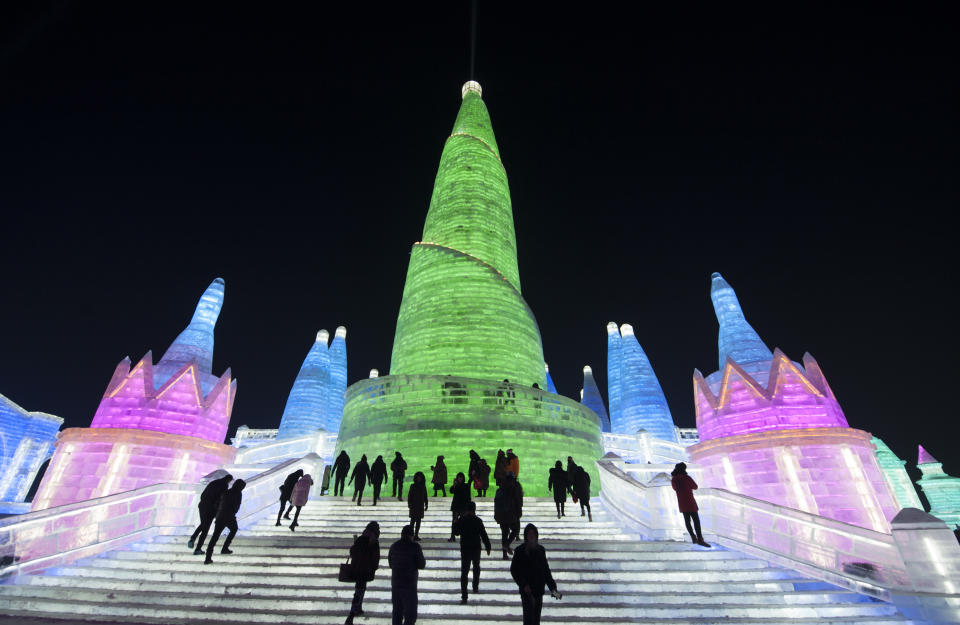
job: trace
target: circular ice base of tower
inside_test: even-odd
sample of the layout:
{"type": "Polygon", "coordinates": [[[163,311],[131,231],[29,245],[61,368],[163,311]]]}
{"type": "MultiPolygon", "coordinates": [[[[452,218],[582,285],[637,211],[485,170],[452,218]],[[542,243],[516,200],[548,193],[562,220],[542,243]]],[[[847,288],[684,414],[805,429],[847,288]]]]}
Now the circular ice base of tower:
{"type": "MultiPolygon", "coordinates": [[[[429,486],[432,467],[438,455],[444,455],[450,486],[457,472],[468,472],[469,450],[474,449],[493,469],[498,450],[512,448],[520,460],[519,479],[527,496],[547,496],[548,471],[560,459],[565,469],[568,455],[590,473],[592,494],[599,492],[599,480],[595,463],[603,454],[602,436],[598,417],[592,410],[571,399],[539,389],[509,383],[450,376],[424,375],[391,375],[361,381],[347,388],[336,453],[346,450],[354,464],[365,454],[370,464],[380,454],[389,466],[398,450],[407,461],[406,483],[410,482],[417,471],[424,472],[429,486]]],[[[491,472],[489,497],[496,489],[491,472]]]]}

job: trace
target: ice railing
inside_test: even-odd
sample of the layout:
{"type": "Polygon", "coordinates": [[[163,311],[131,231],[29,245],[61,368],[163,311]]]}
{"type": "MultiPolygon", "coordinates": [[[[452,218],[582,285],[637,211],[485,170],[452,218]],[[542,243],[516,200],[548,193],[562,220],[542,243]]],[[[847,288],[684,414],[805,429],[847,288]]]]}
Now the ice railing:
{"type": "Polygon", "coordinates": [[[268,464],[292,458],[299,458],[311,453],[319,455],[330,463],[336,444],[337,434],[328,432],[324,430],[319,430],[314,433],[293,438],[276,440],[253,447],[243,447],[238,450],[234,460],[234,464],[268,464]]]}
{"type": "MultiPolygon", "coordinates": [[[[898,514],[892,523],[893,534],[882,533],[716,488],[701,488],[696,493],[704,534],[708,540],[823,580],[889,601],[894,594],[939,593],[960,602],[953,579],[960,579],[960,547],[945,525],[920,510],[907,509],[898,514]]],[[[608,510],[618,517],[627,529],[653,540],[688,540],[668,475],[663,474],[644,484],[632,475],[631,466],[618,457],[609,455],[598,462],[601,485],[601,498],[608,510]]]]}
{"type": "Polygon", "coordinates": [[[646,431],[641,430],[633,434],[627,434],[603,433],[604,449],[609,452],[613,452],[627,462],[638,463],[652,463],[656,464],[686,462],[690,459],[685,448],[689,445],[684,445],[657,438],[646,431]]]}
{"type": "MultiPolygon", "coordinates": [[[[7,518],[0,520],[0,579],[62,565],[160,534],[177,532],[181,528],[198,522],[196,506],[199,496],[206,483],[196,484],[157,484],[82,502],[78,502],[7,518]]],[[[317,454],[310,454],[302,458],[290,460],[250,478],[247,483],[238,520],[242,526],[247,526],[277,504],[279,487],[288,474],[298,469],[310,473],[322,468],[324,462],[317,454]]],[[[218,477],[224,473],[217,471],[207,477],[218,477]]]]}

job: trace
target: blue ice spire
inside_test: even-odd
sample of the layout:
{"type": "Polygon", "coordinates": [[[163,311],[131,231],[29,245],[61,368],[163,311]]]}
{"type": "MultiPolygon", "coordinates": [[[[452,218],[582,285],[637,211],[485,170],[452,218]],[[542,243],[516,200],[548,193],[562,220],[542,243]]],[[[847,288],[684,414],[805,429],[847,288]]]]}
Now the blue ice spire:
{"type": "MultiPolygon", "coordinates": [[[[192,360],[196,360],[201,373],[212,374],[212,363],[214,347],[214,329],[223,304],[225,284],[224,279],[217,277],[209,286],[201,296],[189,325],[181,332],[169,347],[154,368],[154,385],[157,389],[164,383],[180,368],[192,360]]],[[[204,387],[204,392],[210,390],[204,387]]]]}
{"type": "Polygon", "coordinates": [[[620,327],[622,356],[620,377],[622,389],[621,418],[612,422],[612,432],[620,434],[633,434],[642,428],[657,438],[673,442],[677,441],[674,422],[661,386],[647,356],[636,339],[632,326],[625,324],[620,327]]]}
{"type": "Polygon", "coordinates": [[[331,432],[339,432],[345,399],[345,393],[347,386],[347,352],[345,340],[347,332],[345,327],[341,326],[336,329],[334,338],[330,346],[330,386],[328,410],[326,429],[331,432]]]}
{"type": "Polygon", "coordinates": [[[719,369],[722,370],[728,356],[738,364],[772,359],[773,354],[746,320],[735,292],[719,273],[712,273],[711,297],[719,325],[718,347],[719,353],[719,369]]]}
{"type": "Polygon", "coordinates": [[[607,326],[608,338],[607,344],[608,350],[608,361],[607,366],[608,380],[609,420],[614,424],[621,422],[621,400],[622,396],[621,377],[621,363],[622,357],[621,338],[618,326],[615,322],[609,322],[607,326]]]}
{"type": "Polygon", "coordinates": [[[584,377],[581,403],[595,412],[600,419],[602,432],[611,432],[610,419],[595,380],[590,366],[584,366],[583,371],[584,377]]]}
{"type": "Polygon", "coordinates": [[[315,342],[306,356],[288,397],[278,430],[277,439],[292,438],[312,433],[326,426],[329,407],[330,379],[330,356],[328,352],[329,333],[325,330],[321,330],[317,333],[315,342]]]}
{"type": "Polygon", "coordinates": [[[547,386],[547,391],[554,394],[558,394],[558,392],[554,382],[549,372],[549,366],[545,363],[546,380],[547,386]]]}

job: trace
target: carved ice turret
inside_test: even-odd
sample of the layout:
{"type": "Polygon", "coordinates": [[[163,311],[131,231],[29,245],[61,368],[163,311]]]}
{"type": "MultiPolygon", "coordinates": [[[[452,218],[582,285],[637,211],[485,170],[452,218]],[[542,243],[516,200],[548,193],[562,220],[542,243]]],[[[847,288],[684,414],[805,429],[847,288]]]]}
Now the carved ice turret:
{"type": "Polygon", "coordinates": [[[602,432],[611,432],[610,418],[607,411],[593,375],[592,370],[590,366],[584,366],[583,371],[584,378],[581,399],[581,403],[595,412],[600,419],[602,432]]]}
{"type": "Polygon", "coordinates": [[[918,461],[918,467],[923,475],[918,482],[930,506],[930,513],[943,521],[953,529],[960,527],[960,477],[951,476],[945,473],[940,462],[935,459],[923,446],[919,446],[918,461]]]}

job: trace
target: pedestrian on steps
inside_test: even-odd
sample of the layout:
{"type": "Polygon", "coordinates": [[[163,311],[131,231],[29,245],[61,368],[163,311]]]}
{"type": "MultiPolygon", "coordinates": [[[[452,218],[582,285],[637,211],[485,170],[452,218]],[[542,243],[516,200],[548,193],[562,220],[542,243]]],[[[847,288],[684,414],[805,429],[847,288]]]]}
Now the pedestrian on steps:
{"type": "Polygon", "coordinates": [[[500,487],[506,475],[506,459],[504,451],[501,448],[498,452],[495,462],[493,475],[496,486],[500,487]]]}
{"type": "Polygon", "coordinates": [[[518,546],[511,565],[511,575],[518,586],[520,592],[523,612],[523,625],[539,625],[543,601],[544,587],[548,587],[553,597],[559,600],[562,596],[551,574],[544,547],[538,543],[538,529],[531,523],[524,528],[524,542],[518,546]]]}
{"type": "Polygon", "coordinates": [[[345,622],[346,625],[352,625],[354,617],[363,615],[362,603],[368,582],[373,580],[375,573],[379,566],[380,555],[379,542],[380,529],[377,521],[371,521],[360,536],[356,538],[350,549],[350,554],[354,575],[356,580],[354,593],[349,614],[345,622]]]}
{"type": "Polygon", "coordinates": [[[588,520],[592,522],[592,515],[590,507],[590,491],[591,479],[589,475],[582,466],[576,466],[573,484],[574,493],[578,499],[581,509],[581,516],[587,515],[588,520]]]}
{"type": "Polygon", "coordinates": [[[188,542],[188,548],[194,549],[194,555],[203,555],[203,546],[210,527],[215,518],[220,498],[227,490],[232,479],[232,475],[228,474],[210,482],[202,491],[198,507],[200,522],[188,542]]]}
{"type": "Polygon", "coordinates": [[[514,553],[510,545],[519,533],[519,525],[522,512],[522,490],[512,473],[508,472],[505,477],[502,484],[495,494],[494,501],[494,519],[500,525],[502,542],[502,556],[504,560],[510,560],[509,556],[514,553]]]}
{"type": "Polygon", "coordinates": [[[288,508],[287,504],[291,496],[293,488],[304,474],[302,469],[298,469],[286,477],[283,483],[279,488],[280,493],[279,496],[280,504],[275,526],[280,526],[282,517],[289,520],[289,515],[293,506],[291,503],[288,508]],[[284,508],[287,508],[285,514],[284,513],[284,508]]]}
{"type": "Polygon", "coordinates": [[[413,482],[409,488],[407,499],[410,518],[414,533],[413,541],[420,542],[419,532],[422,520],[428,507],[428,497],[425,482],[425,475],[419,471],[414,474],[413,482]]]}
{"type": "Polygon", "coordinates": [[[512,449],[508,449],[505,456],[506,464],[505,468],[507,472],[512,472],[515,478],[519,480],[519,472],[520,464],[519,457],[514,453],[512,449]]]}
{"type": "Polygon", "coordinates": [[[393,483],[392,495],[400,500],[403,498],[403,487],[405,472],[407,469],[407,463],[403,458],[401,452],[395,451],[395,457],[390,466],[392,477],[392,485],[393,483]]]}
{"type": "Polygon", "coordinates": [[[554,468],[550,469],[548,481],[548,490],[552,490],[558,519],[565,515],[565,503],[568,491],[570,487],[567,481],[566,473],[562,467],[561,461],[557,460],[554,468]]]}
{"type": "Polygon", "coordinates": [[[477,491],[477,497],[485,497],[489,485],[491,469],[486,460],[481,457],[477,469],[477,473],[473,484],[477,491]]]}
{"type": "Polygon", "coordinates": [[[461,574],[461,603],[466,603],[468,598],[467,589],[467,577],[472,562],[473,568],[473,594],[479,593],[481,542],[485,548],[487,555],[491,554],[491,543],[485,529],[483,522],[476,514],[476,505],[475,501],[468,501],[463,515],[455,522],[453,530],[455,534],[460,536],[461,574]]]}
{"type": "Polygon", "coordinates": [[[236,479],[229,490],[224,493],[219,502],[215,520],[215,528],[207,549],[204,564],[213,563],[212,554],[216,544],[224,528],[229,529],[229,533],[221,550],[221,554],[231,554],[229,547],[238,529],[236,516],[242,503],[242,491],[245,485],[245,481],[241,479],[236,479]]]}
{"type": "Polygon", "coordinates": [[[363,491],[370,473],[370,468],[364,453],[359,461],[355,466],[349,480],[348,485],[354,483],[354,493],[352,499],[360,507],[363,491]]]}
{"type": "Polygon", "coordinates": [[[388,554],[388,562],[391,569],[392,621],[393,625],[414,625],[417,618],[418,590],[418,582],[419,570],[424,569],[426,565],[422,547],[413,540],[414,530],[411,525],[405,525],[401,531],[401,538],[391,545],[388,554]]]}
{"type": "Polygon", "coordinates": [[[294,487],[291,494],[291,505],[296,507],[296,509],[293,520],[290,526],[290,531],[295,531],[295,528],[299,526],[298,520],[302,507],[307,503],[310,491],[314,483],[310,475],[306,474],[298,480],[294,487]]]}
{"type": "Polygon", "coordinates": [[[447,470],[444,461],[444,456],[437,456],[436,464],[430,467],[433,473],[432,482],[434,491],[432,496],[436,497],[438,491],[442,491],[445,498],[446,494],[447,470]]]}
{"type": "Polygon", "coordinates": [[[687,530],[694,543],[706,547],[711,547],[703,539],[698,511],[698,506],[692,491],[697,489],[698,485],[686,472],[686,464],[682,462],[677,464],[671,474],[672,478],[671,484],[676,493],[679,511],[682,513],[687,530]]]}
{"type": "Polygon", "coordinates": [[[470,501],[470,486],[465,480],[464,474],[460,471],[456,476],[450,490],[452,499],[451,506],[452,519],[450,536],[447,542],[456,542],[454,530],[455,524],[467,509],[467,505],[470,501]]]}
{"type": "Polygon", "coordinates": [[[337,457],[333,466],[333,471],[335,475],[334,486],[334,496],[342,496],[347,476],[350,470],[350,457],[343,449],[337,457]]]}
{"type": "Polygon", "coordinates": [[[373,504],[375,507],[380,495],[381,488],[387,479],[387,468],[382,455],[378,455],[371,467],[370,472],[370,477],[373,490],[373,504]]]}

